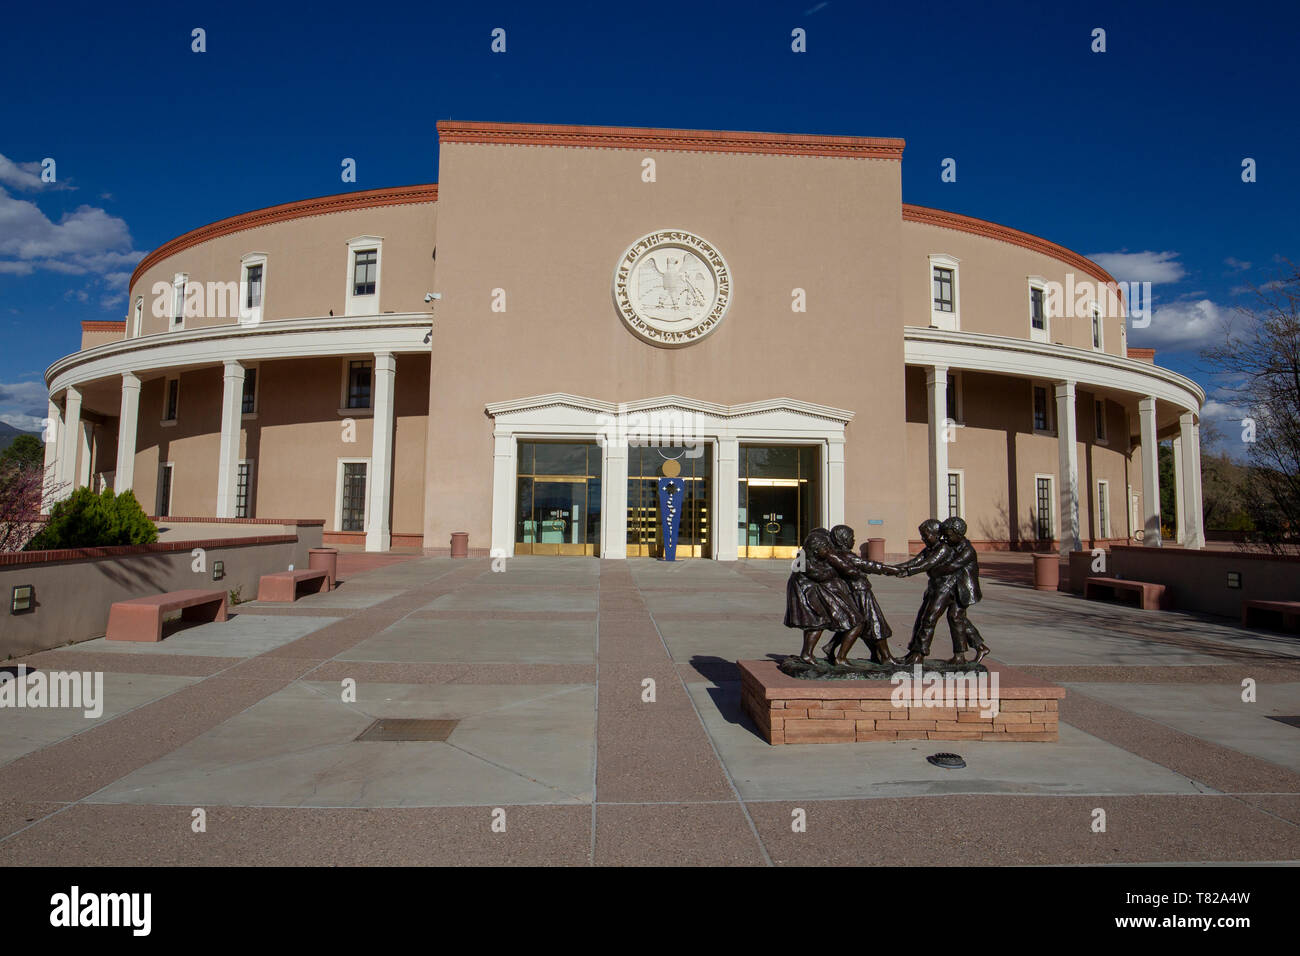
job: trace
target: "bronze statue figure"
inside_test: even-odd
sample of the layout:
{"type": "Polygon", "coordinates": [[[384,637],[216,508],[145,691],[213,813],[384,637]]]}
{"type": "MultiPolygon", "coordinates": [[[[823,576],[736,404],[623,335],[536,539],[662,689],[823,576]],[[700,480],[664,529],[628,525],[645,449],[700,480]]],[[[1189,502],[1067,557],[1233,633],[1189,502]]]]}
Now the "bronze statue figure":
{"type": "Polygon", "coordinates": [[[887,676],[895,666],[922,664],[929,652],[938,620],[947,615],[954,653],[944,664],[958,669],[978,667],[990,649],[968,616],[969,607],[981,600],[977,552],[965,535],[968,526],[960,517],[952,517],[943,522],[929,518],[918,527],[925,547],[919,554],[896,566],[868,560],[864,544],[860,555],[853,552],[854,529],[840,524],[830,531],[819,527],[809,533],[787,583],[787,606],[784,624],[804,631],[802,653],[781,666],[783,670],[800,677],[887,676]],[[892,632],[872,589],[869,574],[906,576],[925,572],[929,579],[914,625],[906,657],[894,658],[887,644],[892,632]],[[871,651],[871,661],[849,662],[849,652],[862,634],[871,651]],[[832,630],[824,665],[815,658],[817,644],[823,631],[832,630]],[[966,654],[972,647],[977,655],[969,663],[966,654]]]}

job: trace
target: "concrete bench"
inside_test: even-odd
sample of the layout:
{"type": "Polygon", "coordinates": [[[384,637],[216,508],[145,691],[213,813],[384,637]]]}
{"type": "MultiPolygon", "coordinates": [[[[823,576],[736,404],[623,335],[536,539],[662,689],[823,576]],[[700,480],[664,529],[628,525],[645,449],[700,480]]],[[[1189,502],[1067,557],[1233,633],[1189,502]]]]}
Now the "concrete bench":
{"type": "Polygon", "coordinates": [[[272,602],[293,602],[298,598],[300,585],[308,585],[308,594],[331,590],[327,569],[303,569],[298,570],[278,572],[261,576],[260,580],[257,600],[272,602]]]}
{"type": "Polygon", "coordinates": [[[1108,599],[1130,604],[1144,610],[1167,610],[1171,605],[1164,585],[1146,582],[1103,577],[1088,577],[1085,582],[1085,599],[1108,599]]]}
{"type": "Polygon", "coordinates": [[[1248,628],[1254,626],[1271,626],[1280,621],[1280,630],[1300,633],[1300,601],[1277,601],[1247,600],[1242,603],[1242,626],[1248,628]]]}
{"type": "Polygon", "coordinates": [[[227,595],[226,591],[190,589],[115,602],[111,605],[106,636],[108,640],[143,642],[158,642],[162,640],[163,616],[180,609],[182,620],[227,621],[227,595]]]}

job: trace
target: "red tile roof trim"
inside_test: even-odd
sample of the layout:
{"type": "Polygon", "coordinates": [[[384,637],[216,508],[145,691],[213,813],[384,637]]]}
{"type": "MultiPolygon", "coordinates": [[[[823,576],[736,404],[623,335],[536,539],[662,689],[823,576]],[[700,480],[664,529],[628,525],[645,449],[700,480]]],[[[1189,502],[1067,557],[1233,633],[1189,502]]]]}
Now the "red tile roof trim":
{"type": "Polygon", "coordinates": [[[905,143],[904,139],[730,131],[713,131],[594,126],[551,125],[478,122],[440,121],[437,126],[440,143],[454,143],[703,152],[901,160],[905,143]]]}
{"type": "Polygon", "coordinates": [[[124,320],[114,321],[88,320],[84,320],[80,323],[82,332],[125,332],[126,323],[124,320]]]}

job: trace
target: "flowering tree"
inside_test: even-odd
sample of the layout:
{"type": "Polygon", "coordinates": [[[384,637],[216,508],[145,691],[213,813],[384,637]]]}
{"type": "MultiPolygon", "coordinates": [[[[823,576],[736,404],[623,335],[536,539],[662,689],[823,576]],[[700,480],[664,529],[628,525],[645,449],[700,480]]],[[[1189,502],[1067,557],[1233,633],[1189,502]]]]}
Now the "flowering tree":
{"type": "Polygon", "coordinates": [[[40,512],[43,496],[51,495],[57,490],[52,480],[47,481],[43,465],[8,462],[0,466],[0,552],[20,551],[42,527],[46,519],[40,512]]]}

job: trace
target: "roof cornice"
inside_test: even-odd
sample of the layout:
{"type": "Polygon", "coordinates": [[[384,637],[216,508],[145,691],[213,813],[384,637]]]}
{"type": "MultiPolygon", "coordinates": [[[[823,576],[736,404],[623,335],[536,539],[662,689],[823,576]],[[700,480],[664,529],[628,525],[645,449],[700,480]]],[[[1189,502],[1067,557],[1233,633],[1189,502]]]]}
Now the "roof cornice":
{"type": "Polygon", "coordinates": [[[439,186],[435,183],[366,190],[290,202],[252,211],[215,222],[183,234],[158,247],[143,258],[132,274],[129,287],[133,289],[139,277],[156,262],[210,239],[261,226],[300,218],[381,206],[437,202],[439,186]]]}
{"type": "Polygon", "coordinates": [[[619,127],[447,121],[436,124],[441,143],[678,151],[867,159],[901,160],[905,143],[904,139],[731,131],[716,131],[619,127]]]}

